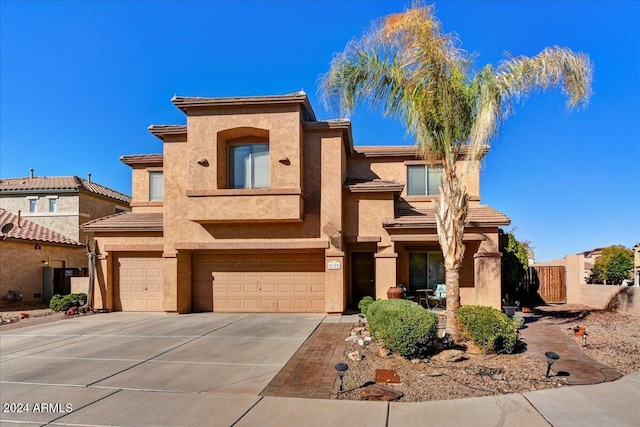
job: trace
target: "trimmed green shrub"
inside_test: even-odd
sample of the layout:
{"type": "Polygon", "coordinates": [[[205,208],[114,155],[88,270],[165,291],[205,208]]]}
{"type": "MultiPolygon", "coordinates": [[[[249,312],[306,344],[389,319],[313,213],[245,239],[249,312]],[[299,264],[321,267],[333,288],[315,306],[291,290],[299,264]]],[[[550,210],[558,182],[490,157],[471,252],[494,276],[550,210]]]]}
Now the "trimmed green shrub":
{"type": "Polygon", "coordinates": [[[369,305],[375,301],[372,296],[366,296],[362,298],[358,304],[358,307],[363,315],[366,316],[369,305]]]}
{"type": "Polygon", "coordinates": [[[458,312],[458,318],[463,336],[472,340],[480,346],[484,354],[489,353],[511,353],[514,351],[517,338],[517,331],[516,324],[502,312],[493,308],[485,306],[462,306],[458,312]]]}
{"type": "Polygon", "coordinates": [[[367,320],[375,338],[380,339],[386,347],[406,358],[411,358],[419,355],[433,346],[437,337],[438,321],[438,316],[434,313],[413,302],[405,300],[379,300],[371,303],[367,309],[367,320]]]}
{"type": "Polygon", "coordinates": [[[71,306],[80,306],[81,301],[87,302],[87,295],[84,293],[76,293],[74,294],[70,294],[63,296],[58,294],[54,295],[50,301],[49,308],[54,311],[64,311],[68,310],[71,306]]]}

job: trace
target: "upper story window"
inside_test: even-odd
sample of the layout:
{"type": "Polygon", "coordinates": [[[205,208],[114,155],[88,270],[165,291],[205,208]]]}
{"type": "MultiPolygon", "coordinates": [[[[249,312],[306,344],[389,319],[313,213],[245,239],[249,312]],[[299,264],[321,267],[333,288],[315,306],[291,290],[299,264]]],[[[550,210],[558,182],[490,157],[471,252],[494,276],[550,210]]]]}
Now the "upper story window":
{"type": "Polygon", "coordinates": [[[32,213],[36,213],[37,211],[37,202],[38,202],[37,198],[30,198],[28,199],[29,203],[29,212],[32,213]]]}
{"type": "Polygon", "coordinates": [[[442,166],[418,165],[407,166],[407,196],[425,196],[440,195],[440,190],[439,189],[442,173],[442,166]]]}
{"type": "Polygon", "coordinates": [[[57,204],[58,200],[55,198],[49,198],[48,200],[49,208],[49,212],[57,212],[57,204]]]}
{"type": "Polygon", "coordinates": [[[229,147],[228,188],[238,189],[269,188],[269,144],[255,143],[253,144],[231,145],[229,147]]]}
{"type": "Polygon", "coordinates": [[[163,172],[149,172],[149,201],[163,201],[164,188],[163,177],[163,172]]]}

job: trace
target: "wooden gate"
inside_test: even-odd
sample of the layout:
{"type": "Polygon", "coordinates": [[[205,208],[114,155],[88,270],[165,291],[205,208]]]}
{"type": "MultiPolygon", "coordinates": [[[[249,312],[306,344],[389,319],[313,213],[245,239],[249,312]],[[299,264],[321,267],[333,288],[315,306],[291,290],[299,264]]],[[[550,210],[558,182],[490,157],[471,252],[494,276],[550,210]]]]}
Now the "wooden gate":
{"type": "Polygon", "coordinates": [[[520,292],[529,295],[535,295],[536,293],[547,303],[566,303],[566,284],[565,279],[566,275],[564,266],[536,266],[529,268],[527,273],[520,284],[520,292]]]}

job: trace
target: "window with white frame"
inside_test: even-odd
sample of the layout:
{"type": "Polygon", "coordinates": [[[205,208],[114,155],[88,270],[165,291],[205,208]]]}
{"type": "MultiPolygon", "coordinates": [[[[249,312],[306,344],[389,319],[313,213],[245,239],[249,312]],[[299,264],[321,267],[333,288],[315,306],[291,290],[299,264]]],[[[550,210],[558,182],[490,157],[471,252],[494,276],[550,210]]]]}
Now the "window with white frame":
{"type": "Polygon", "coordinates": [[[49,212],[57,212],[57,205],[58,199],[56,198],[48,198],[49,212]]]}
{"type": "Polygon", "coordinates": [[[425,196],[440,195],[440,183],[442,175],[442,166],[420,165],[411,165],[407,167],[407,196],[425,196]]]}
{"type": "Polygon", "coordinates": [[[149,172],[149,201],[163,201],[164,188],[163,177],[163,172],[149,172]]]}
{"type": "Polygon", "coordinates": [[[253,143],[255,144],[229,145],[228,180],[229,188],[238,189],[269,188],[269,145],[262,143],[253,143]]]}
{"type": "Polygon", "coordinates": [[[37,198],[33,197],[35,198],[30,198],[28,199],[29,203],[29,212],[32,213],[36,213],[37,211],[37,198]]]}

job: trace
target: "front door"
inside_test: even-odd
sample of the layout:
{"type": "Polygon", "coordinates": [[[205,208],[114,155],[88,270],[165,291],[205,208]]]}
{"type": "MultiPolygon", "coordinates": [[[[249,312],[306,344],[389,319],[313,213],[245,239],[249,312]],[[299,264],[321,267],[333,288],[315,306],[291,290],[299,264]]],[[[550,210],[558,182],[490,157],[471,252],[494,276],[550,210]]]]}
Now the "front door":
{"type": "Polygon", "coordinates": [[[370,296],[376,299],[375,288],[375,261],[373,252],[351,252],[351,307],[356,308],[360,300],[365,296],[370,296]]]}

